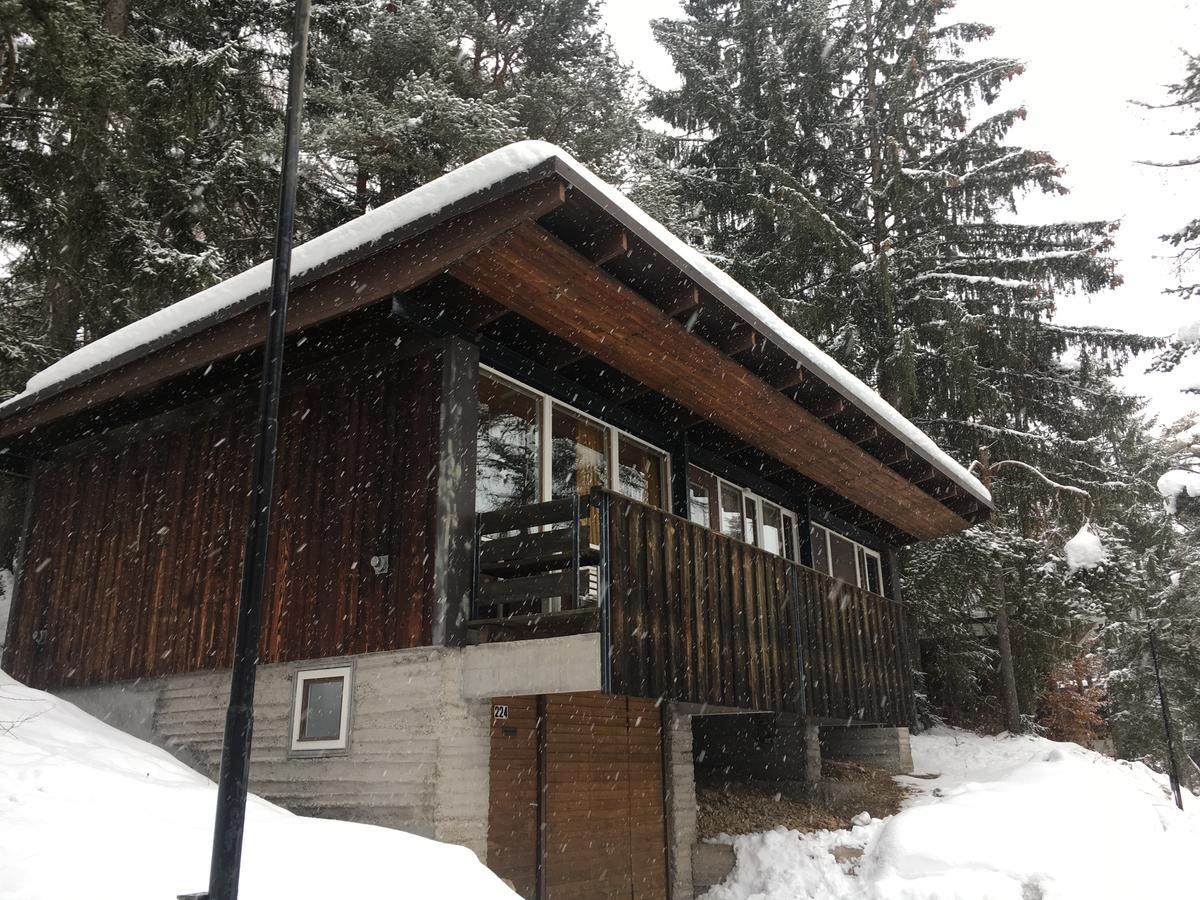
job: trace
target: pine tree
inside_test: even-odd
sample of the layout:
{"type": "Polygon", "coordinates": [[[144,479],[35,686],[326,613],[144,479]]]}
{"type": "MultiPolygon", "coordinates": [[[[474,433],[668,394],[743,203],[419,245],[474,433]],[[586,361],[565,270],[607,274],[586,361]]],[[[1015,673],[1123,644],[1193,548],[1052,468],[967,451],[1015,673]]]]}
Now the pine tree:
{"type": "MultiPolygon", "coordinates": [[[[1194,218],[1161,238],[1172,248],[1180,275],[1179,283],[1166,291],[1189,300],[1200,296],[1200,281],[1196,280],[1197,264],[1200,260],[1200,218],[1194,218]]],[[[1184,65],[1184,78],[1169,89],[1172,100],[1166,105],[1170,108],[1180,108],[1197,116],[1195,123],[1177,132],[1177,136],[1195,140],[1200,134],[1200,56],[1186,53],[1184,65]]],[[[1164,371],[1172,370],[1189,354],[1200,352],[1200,320],[1183,324],[1174,339],[1155,361],[1155,368],[1164,371]]],[[[1142,161],[1146,165],[1170,169],[1189,168],[1200,165],[1200,155],[1192,155],[1181,159],[1170,161],[1142,161]]]]}
{"type": "MultiPolygon", "coordinates": [[[[980,23],[944,24],[945,0],[860,0],[796,3],[779,0],[689,0],[682,20],[655,23],[656,33],[680,72],[681,87],[652,96],[651,109],[681,133],[668,143],[685,233],[902,411],[965,461],[986,444],[996,459],[1019,459],[1093,494],[1097,520],[1146,486],[1121,461],[1122,446],[1138,434],[1139,402],[1117,391],[1110,380],[1130,354],[1154,342],[1112,330],[1063,326],[1053,320],[1057,293],[1097,292],[1120,282],[1109,255],[1114,225],[1103,221],[1024,225],[1014,213],[1027,192],[1063,193],[1062,170],[1049,153],[1009,144],[1007,134],[1026,111],[1001,105],[1002,87],[1023,72],[1019,62],[973,52],[992,32],[980,23]]],[[[945,544],[917,547],[907,557],[913,596],[930,614],[920,623],[961,672],[960,695],[987,678],[988,640],[966,624],[970,611],[986,611],[995,603],[969,575],[982,562],[1007,568],[1023,709],[1032,711],[1049,671],[1076,654],[1080,618],[1096,605],[1076,581],[1043,570],[1081,523],[1079,511],[1050,501],[1040,486],[1009,479],[998,484],[1003,524],[971,531],[945,544]]]]}
{"type": "MultiPolygon", "coordinates": [[[[16,389],[30,372],[93,338],[252,265],[269,256],[277,179],[289,10],[271,0],[150,0],[132,5],[122,0],[0,0],[0,210],[0,258],[8,258],[9,277],[0,286],[0,391],[16,389]]],[[[558,142],[613,178],[622,174],[639,141],[637,92],[600,26],[598,0],[331,0],[314,7],[296,239],[312,237],[507,142],[531,136],[558,142]]]]}
{"type": "Polygon", "coordinates": [[[269,56],[256,37],[277,27],[274,7],[254,0],[188,4],[165,2],[6,2],[0,4],[0,32],[9,48],[0,115],[0,246],[9,258],[9,276],[0,287],[6,330],[0,384],[15,385],[21,375],[89,340],[215,280],[219,275],[263,255],[269,224],[275,178],[262,157],[262,125],[274,115],[263,71],[269,56]]]}

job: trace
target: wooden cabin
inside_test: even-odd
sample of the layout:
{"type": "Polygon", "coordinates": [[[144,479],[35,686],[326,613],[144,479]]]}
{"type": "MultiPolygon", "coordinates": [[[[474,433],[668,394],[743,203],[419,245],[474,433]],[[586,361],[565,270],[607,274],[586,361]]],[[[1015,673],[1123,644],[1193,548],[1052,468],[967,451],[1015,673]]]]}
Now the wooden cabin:
{"type": "MultiPolygon", "coordinates": [[[[818,729],[828,729],[827,749],[903,742],[912,713],[910,644],[895,563],[898,547],[955,533],[989,516],[989,494],[932,441],[729,278],[558,148],[530,141],[499,150],[296,249],[257,704],[252,789],[299,812],[374,822],[468,845],[527,898],[691,897],[697,766],[798,784],[819,777],[818,729]]],[[[27,684],[51,690],[215,775],[233,644],[269,272],[266,263],[93,343],[33,378],[25,392],[0,406],[0,461],[26,483],[17,572],[3,668],[27,684]]]]}

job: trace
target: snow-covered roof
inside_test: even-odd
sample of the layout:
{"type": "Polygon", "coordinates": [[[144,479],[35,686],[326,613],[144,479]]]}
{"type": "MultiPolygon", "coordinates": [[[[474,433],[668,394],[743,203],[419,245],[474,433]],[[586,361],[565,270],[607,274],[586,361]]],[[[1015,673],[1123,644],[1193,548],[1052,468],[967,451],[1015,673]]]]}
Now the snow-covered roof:
{"type": "MultiPolygon", "coordinates": [[[[540,141],[523,141],[503,147],[293,249],[292,283],[307,283],[360,257],[392,244],[482,202],[482,196],[555,173],[613,217],[636,232],[647,245],[667,258],[691,279],[971,495],[990,506],[990,494],[982,484],[867,385],[793,329],[748,290],[558,146],[540,141]]],[[[70,386],[99,375],[263,302],[270,285],[270,260],[89,343],[33,376],[22,393],[0,404],[0,418],[31,405],[70,386]]]]}

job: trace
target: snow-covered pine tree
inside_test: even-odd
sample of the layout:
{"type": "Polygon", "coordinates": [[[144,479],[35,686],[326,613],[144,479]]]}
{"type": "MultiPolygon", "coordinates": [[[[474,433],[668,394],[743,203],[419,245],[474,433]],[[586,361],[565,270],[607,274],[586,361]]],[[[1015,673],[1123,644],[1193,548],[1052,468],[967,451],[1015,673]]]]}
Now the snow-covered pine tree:
{"type": "Polygon", "coordinates": [[[1164,724],[1150,655],[1149,629],[1156,631],[1161,671],[1170,707],[1181,779],[1194,789],[1200,788],[1200,679],[1200,417],[1194,416],[1179,423],[1153,445],[1147,471],[1157,478],[1158,497],[1142,506],[1135,517],[1153,536],[1140,542],[1153,548],[1143,554],[1135,571],[1111,585],[1112,620],[1103,633],[1108,666],[1109,721],[1121,755],[1130,758],[1146,757],[1164,769],[1167,757],[1164,724]]]}
{"type": "Polygon", "coordinates": [[[617,172],[638,137],[636,87],[630,71],[619,62],[601,25],[598,0],[461,0],[452,4],[413,0],[403,3],[362,3],[357,0],[337,0],[317,6],[313,26],[307,144],[320,166],[310,166],[308,176],[323,184],[327,196],[340,198],[358,212],[380,204],[508,142],[530,137],[557,142],[606,175],[617,172]]]}
{"type": "MultiPolygon", "coordinates": [[[[1163,236],[1163,240],[1170,245],[1175,255],[1180,283],[1166,291],[1188,299],[1200,298],[1200,269],[1196,268],[1200,260],[1200,218],[1195,218],[1163,236]]],[[[1200,56],[1185,52],[1183,80],[1170,86],[1169,92],[1172,98],[1167,107],[1185,110],[1196,117],[1193,123],[1175,134],[1193,142],[1200,136],[1200,56]]],[[[1200,351],[1200,318],[1194,317],[1181,325],[1175,339],[1159,356],[1155,363],[1156,369],[1169,371],[1177,366],[1184,357],[1200,351]]],[[[1170,169],[1200,167],[1200,154],[1193,153],[1177,160],[1145,160],[1142,164],[1170,169]]]]}
{"type": "MultiPolygon", "coordinates": [[[[985,24],[948,22],[946,0],[859,0],[796,3],[783,0],[688,0],[683,20],[656,22],[656,34],[675,62],[682,85],[651,97],[651,109],[680,132],[670,142],[680,206],[689,216],[679,226],[791,320],[965,461],[988,444],[995,459],[1019,459],[1094,494],[1096,511],[1117,507],[1131,482],[1119,464],[1119,447],[1136,428],[1137,401],[1118,392],[1109,380],[1129,354],[1153,342],[1112,330],[1063,326],[1053,320],[1056,293],[1101,291],[1118,282],[1109,250],[1113,225],[1105,222],[1021,223],[1014,211],[1025,192],[1064,193],[1061,168],[1049,153],[1013,145],[1006,137],[1026,111],[999,104],[1003,85],[1023,72],[1020,62],[970,52],[992,32],[985,24]]],[[[1049,670],[1077,652],[1076,591],[1055,589],[1040,568],[1081,523],[1077,509],[1062,517],[1037,484],[1004,480],[996,490],[1005,506],[1002,528],[978,529],[946,545],[918,547],[910,556],[915,595],[943,609],[988,610],[990,598],[960,594],[978,557],[1006,561],[1024,708],[1030,711],[1049,670]]],[[[959,619],[951,626],[962,639],[960,661],[987,659],[986,642],[959,619]]],[[[954,644],[933,632],[938,647],[954,644]]],[[[946,616],[923,622],[927,632],[946,616]]]]}
{"type": "Polygon", "coordinates": [[[59,3],[0,3],[0,44],[7,47],[0,97],[0,247],[7,258],[8,277],[0,284],[1,320],[0,387],[14,387],[28,371],[92,338],[213,281],[218,275],[262,255],[267,244],[253,236],[268,235],[275,178],[261,156],[260,141],[274,114],[263,72],[269,56],[256,36],[275,30],[275,8],[258,0],[191,3],[63,0],[59,3]]]}
{"type": "MultiPolygon", "coordinates": [[[[272,0],[167,0],[40,3],[0,0],[0,249],[10,274],[0,285],[0,392],[15,391],[30,372],[87,341],[268,257],[275,205],[289,10],[272,0]]],[[[296,235],[302,241],[511,140],[535,136],[560,143],[609,176],[618,175],[639,139],[638,96],[630,71],[619,63],[600,24],[598,0],[402,0],[330,0],[315,6],[296,235]]]]}

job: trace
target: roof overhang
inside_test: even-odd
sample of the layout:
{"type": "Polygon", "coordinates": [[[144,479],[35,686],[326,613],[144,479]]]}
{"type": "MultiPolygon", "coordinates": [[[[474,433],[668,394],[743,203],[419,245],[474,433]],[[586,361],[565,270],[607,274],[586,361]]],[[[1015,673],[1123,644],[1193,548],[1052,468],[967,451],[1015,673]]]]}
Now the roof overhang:
{"type": "MultiPolygon", "coordinates": [[[[990,496],[982,485],[874,392],[788,326],[746,290],[560,149],[536,142],[527,142],[495,152],[295,249],[290,330],[305,327],[414,286],[449,269],[461,277],[468,267],[463,261],[500,244],[564,202],[567,190],[587,198],[614,226],[627,230],[705,296],[719,303],[774,348],[824,384],[933,471],[985,516],[992,509],[990,496]]],[[[26,392],[0,405],[0,437],[10,436],[122,395],[211,360],[249,349],[261,342],[262,322],[256,311],[264,304],[269,286],[269,261],[91,344],[35,377],[26,392]]],[[[923,527],[899,526],[919,538],[951,533],[970,524],[955,512],[946,517],[929,509],[923,527]]],[[[789,454],[773,443],[769,453],[790,463],[789,454]]],[[[880,517],[895,522],[896,511],[880,517]]],[[[890,480],[880,475],[879,490],[890,480]]]]}

